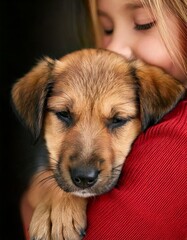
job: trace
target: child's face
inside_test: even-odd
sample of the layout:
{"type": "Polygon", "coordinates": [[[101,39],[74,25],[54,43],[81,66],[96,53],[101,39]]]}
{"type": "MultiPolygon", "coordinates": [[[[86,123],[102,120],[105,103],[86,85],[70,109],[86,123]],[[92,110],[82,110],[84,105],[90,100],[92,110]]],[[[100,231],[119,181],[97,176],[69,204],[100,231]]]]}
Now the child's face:
{"type": "MultiPolygon", "coordinates": [[[[163,68],[167,72],[175,77],[182,82],[187,81],[187,80],[183,72],[173,63],[169,54],[164,44],[156,26],[156,22],[153,16],[150,15],[149,11],[142,7],[140,0],[98,0],[98,13],[100,22],[104,32],[102,44],[102,47],[106,48],[121,54],[128,59],[140,59],[150,64],[163,68]]],[[[179,50],[179,32],[177,28],[176,20],[172,15],[167,17],[168,28],[172,30],[172,37],[176,38],[176,45],[179,50]]]]}

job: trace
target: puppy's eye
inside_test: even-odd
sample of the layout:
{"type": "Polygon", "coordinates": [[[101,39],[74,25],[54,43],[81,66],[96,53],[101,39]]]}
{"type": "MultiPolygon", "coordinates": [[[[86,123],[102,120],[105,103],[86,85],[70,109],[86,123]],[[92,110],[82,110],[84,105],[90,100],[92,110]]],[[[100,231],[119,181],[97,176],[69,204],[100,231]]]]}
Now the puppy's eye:
{"type": "Polygon", "coordinates": [[[69,126],[72,124],[73,119],[70,112],[68,111],[60,111],[62,112],[57,112],[56,114],[58,118],[69,126]]]}
{"type": "Polygon", "coordinates": [[[113,118],[109,120],[108,124],[108,128],[111,130],[118,128],[119,128],[125,125],[129,119],[128,118],[124,118],[116,116],[113,117],[113,118]]]}

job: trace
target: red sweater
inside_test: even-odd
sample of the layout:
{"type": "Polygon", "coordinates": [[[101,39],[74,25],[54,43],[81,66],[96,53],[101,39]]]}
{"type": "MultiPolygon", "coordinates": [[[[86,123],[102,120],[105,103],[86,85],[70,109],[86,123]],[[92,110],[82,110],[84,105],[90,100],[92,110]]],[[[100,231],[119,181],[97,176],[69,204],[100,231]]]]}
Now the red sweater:
{"type": "Polygon", "coordinates": [[[88,207],[88,223],[87,234],[84,240],[178,240],[187,240],[187,98],[177,105],[175,109],[164,117],[160,123],[154,126],[149,128],[146,132],[141,134],[135,142],[131,151],[126,161],[118,184],[113,190],[106,194],[92,199],[88,207]]]}

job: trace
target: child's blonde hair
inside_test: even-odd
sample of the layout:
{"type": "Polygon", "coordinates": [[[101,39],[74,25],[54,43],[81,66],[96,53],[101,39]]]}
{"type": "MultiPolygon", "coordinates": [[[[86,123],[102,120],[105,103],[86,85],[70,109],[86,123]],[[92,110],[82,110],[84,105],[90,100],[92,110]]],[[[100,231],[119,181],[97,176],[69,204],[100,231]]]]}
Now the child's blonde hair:
{"type": "Polygon", "coordinates": [[[187,0],[141,0],[142,4],[150,9],[156,20],[160,34],[171,57],[174,61],[185,73],[187,76],[187,44],[186,46],[187,38],[187,0]],[[168,28],[167,23],[166,17],[167,13],[172,14],[177,20],[177,27],[180,35],[179,44],[180,42],[180,47],[179,49],[177,44],[176,46],[175,37],[172,33],[173,29],[168,28]]]}
{"type": "MultiPolygon", "coordinates": [[[[144,6],[150,9],[151,14],[153,14],[155,18],[156,22],[158,28],[165,45],[170,55],[173,60],[185,73],[187,76],[187,43],[186,45],[187,39],[187,0],[140,0],[144,6]],[[172,33],[172,29],[168,28],[166,19],[167,13],[173,14],[177,20],[178,24],[178,28],[180,35],[179,44],[180,42],[180,48],[176,45],[175,38],[172,33]]],[[[97,7],[96,0],[89,0],[90,10],[92,18],[93,26],[95,33],[95,40],[96,46],[100,46],[101,40],[101,33],[98,19],[97,14],[97,7]]]]}

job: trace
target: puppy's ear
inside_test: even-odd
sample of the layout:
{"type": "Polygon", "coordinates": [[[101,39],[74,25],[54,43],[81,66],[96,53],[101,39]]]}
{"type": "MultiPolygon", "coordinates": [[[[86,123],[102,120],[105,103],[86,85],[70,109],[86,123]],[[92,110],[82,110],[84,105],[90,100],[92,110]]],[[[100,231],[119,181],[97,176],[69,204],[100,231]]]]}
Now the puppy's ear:
{"type": "Polygon", "coordinates": [[[11,94],[12,94],[12,102],[18,116],[27,127],[28,127],[36,140],[39,136],[41,131],[43,120],[44,108],[46,101],[48,95],[52,86],[51,72],[53,68],[54,62],[51,58],[46,58],[40,61],[32,70],[14,84],[11,94]]]}
{"type": "Polygon", "coordinates": [[[140,106],[140,112],[142,124],[142,131],[146,130],[150,126],[157,123],[164,115],[174,108],[179,101],[185,96],[185,89],[180,82],[175,79],[163,71],[162,69],[142,63],[142,62],[137,61],[133,63],[132,73],[137,82],[138,86],[138,91],[140,106]]]}

